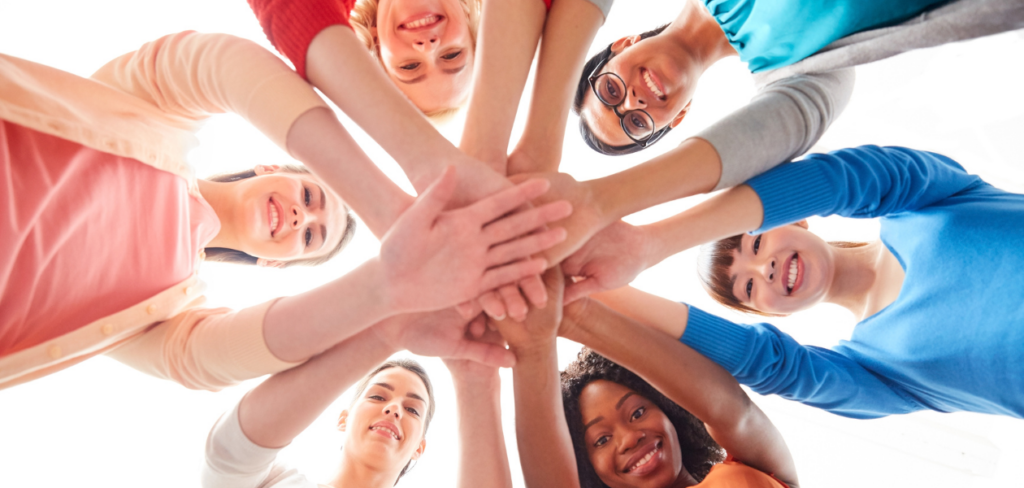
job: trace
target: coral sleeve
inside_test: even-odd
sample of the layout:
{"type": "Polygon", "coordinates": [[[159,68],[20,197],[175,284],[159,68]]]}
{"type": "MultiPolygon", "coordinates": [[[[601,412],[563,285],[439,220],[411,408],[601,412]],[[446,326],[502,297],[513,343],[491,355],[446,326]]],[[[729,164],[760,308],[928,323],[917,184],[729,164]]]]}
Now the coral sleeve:
{"type": "Polygon", "coordinates": [[[356,0],[248,0],[250,6],[258,19],[263,30],[269,41],[285,56],[292,62],[299,75],[306,79],[306,54],[313,39],[324,29],[333,25],[342,25],[349,26],[349,16],[356,0]]]}

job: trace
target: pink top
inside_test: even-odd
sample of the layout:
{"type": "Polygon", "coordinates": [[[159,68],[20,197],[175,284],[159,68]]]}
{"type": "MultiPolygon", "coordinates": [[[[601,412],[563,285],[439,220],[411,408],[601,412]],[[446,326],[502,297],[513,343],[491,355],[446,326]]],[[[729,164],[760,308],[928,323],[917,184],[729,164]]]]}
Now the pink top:
{"type": "Polygon", "coordinates": [[[220,224],[212,208],[203,199],[189,195],[186,179],[137,161],[92,149],[70,141],[0,120],[0,186],[18,190],[5,193],[6,209],[0,215],[0,229],[5,238],[0,243],[0,355],[1,356],[40,344],[134,305],[189,277],[197,267],[199,251],[219,232],[220,224]]]}

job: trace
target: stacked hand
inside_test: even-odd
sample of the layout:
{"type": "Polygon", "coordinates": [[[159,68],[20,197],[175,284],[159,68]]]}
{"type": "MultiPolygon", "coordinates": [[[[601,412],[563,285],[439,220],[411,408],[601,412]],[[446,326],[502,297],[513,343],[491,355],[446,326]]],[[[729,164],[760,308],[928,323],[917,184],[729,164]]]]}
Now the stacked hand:
{"type": "Polygon", "coordinates": [[[638,274],[650,266],[645,236],[640,229],[622,221],[616,221],[599,232],[579,249],[561,263],[562,271],[575,279],[582,278],[567,287],[565,293],[565,303],[571,303],[590,294],[613,289],[628,285],[638,274]]]}
{"type": "Polygon", "coordinates": [[[374,326],[374,330],[385,343],[397,350],[405,349],[417,355],[439,357],[449,360],[465,361],[478,363],[483,367],[511,367],[516,359],[494,336],[493,331],[489,334],[484,325],[482,316],[469,321],[463,319],[451,308],[442,311],[402,315],[390,318],[374,326]]]}

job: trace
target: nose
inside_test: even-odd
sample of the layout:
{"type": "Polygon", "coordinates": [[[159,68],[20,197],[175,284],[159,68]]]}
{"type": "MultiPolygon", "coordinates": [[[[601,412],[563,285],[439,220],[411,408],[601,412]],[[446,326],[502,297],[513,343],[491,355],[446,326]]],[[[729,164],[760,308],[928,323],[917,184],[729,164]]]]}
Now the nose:
{"type": "Polygon", "coordinates": [[[432,32],[425,32],[424,35],[416,37],[413,42],[413,47],[423,53],[431,53],[436,50],[439,44],[439,38],[437,34],[432,32]]]}
{"type": "Polygon", "coordinates": [[[308,213],[298,205],[292,205],[290,210],[291,214],[289,221],[293,229],[297,230],[306,224],[310,217],[308,213]]]}
{"type": "Polygon", "coordinates": [[[642,431],[631,431],[619,436],[622,441],[620,448],[620,452],[626,452],[637,447],[646,437],[646,433],[642,431]]]}
{"type": "Polygon", "coordinates": [[[631,86],[627,90],[626,97],[623,104],[625,110],[646,109],[647,105],[646,101],[639,91],[637,91],[636,88],[631,86]]]}
{"type": "Polygon", "coordinates": [[[772,283],[776,274],[776,260],[773,258],[768,258],[762,265],[762,273],[768,283],[772,283]]]}
{"type": "Polygon", "coordinates": [[[396,403],[393,403],[385,405],[384,410],[385,415],[392,416],[396,419],[400,419],[402,410],[399,405],[395,404],[396,403]]]}

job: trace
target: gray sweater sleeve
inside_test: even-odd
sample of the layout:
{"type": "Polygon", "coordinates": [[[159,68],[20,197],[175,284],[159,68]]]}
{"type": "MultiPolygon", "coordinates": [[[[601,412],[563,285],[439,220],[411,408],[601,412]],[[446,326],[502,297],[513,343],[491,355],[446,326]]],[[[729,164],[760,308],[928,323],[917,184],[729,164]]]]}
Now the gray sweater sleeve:
{"type": "MultiPolygon", "coordinates": [[[[602,12],[605,19],[607,19],[608,14],[615,0],[588,0],[593,4],[599,8],[602,12]]],[[[559,1],[555,0],[553,1],[559,1]]]]}
{"type": "Polygon", "coordinates": [[[732,187],[796,157],[809,150],[842,112],[851,97],[855,76],[852,68],[824,73],[806,74],[789,77],[764,86],[746,106],[734,112],[696,135],[710,143],[721,157],[722,169],[721,178],[715,190],[732,187]]]}

